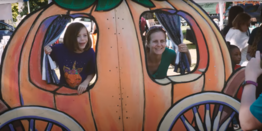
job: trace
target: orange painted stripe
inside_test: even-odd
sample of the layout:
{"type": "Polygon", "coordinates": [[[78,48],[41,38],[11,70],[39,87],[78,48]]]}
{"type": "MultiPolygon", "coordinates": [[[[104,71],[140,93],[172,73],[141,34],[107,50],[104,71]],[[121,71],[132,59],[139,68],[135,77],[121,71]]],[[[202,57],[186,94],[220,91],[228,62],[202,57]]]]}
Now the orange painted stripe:
{"type": "Polygon", "coordinates": [[[22,50],[22,46],[26,38],[27,33],[32,25],[32,24],[37,16],[41,10],[33,15],[25,21],[23,23],[17,30],[16,28],[16,32],[13,37],[10,41],[9,45],[6,48],[6,54],[4,58],[3,57],[2,66],[1,89],[3,100],[11,107],[15,107],[20,106],[19,90],[18,79],[18,69],[20,54],[22,50]]]}

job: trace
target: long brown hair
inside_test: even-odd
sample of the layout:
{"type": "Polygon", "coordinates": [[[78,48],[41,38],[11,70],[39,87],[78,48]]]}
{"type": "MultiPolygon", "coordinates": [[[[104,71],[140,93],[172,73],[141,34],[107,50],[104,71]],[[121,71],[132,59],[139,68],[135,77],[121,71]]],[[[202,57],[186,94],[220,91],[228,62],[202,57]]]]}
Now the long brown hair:
{"type": "Polygon", "coordinates": [[[76,52],[74,51],[80,50],[78,45],[77,38],[77,37],[82,28],[86,29],[88,40],[87,44],[84,49],[84,51],[86,51],[90,49],[92,44],[91,41],[91,39],[89,33],[84,25],[81,23],[75,22],[77,23],[74,23],[70,24],[66,30],[63,41],[64,41],[64,45],[71,51],[76,52]]]}
{"type": "Polygon", "coordinates": [[[262,33],[262,27],[261,25],[256,33],[254,40],[251,46],[250,47],[250,56],[254,57],[257,50],[257,48],[258,44],[261,39],[262,33]]]}
{"type": "Polygon", "coordinates": [[[237,29],[241,30],[241,26],[245,24],[248,24],[251,18],[251,16],[246,13],[239,13],[235,18],[232,23],[234,28],[237,29]]]}
{"type": "MultiPolygon", "coordinates": [[[[262,33],[262,25],[261,25],[256,33],[254,40],[251,46],[250,47],[250,52],[249,53],[251,57],[255,57],[255,52],[256,54],[258,44],[261,39],[262,33]]],[[[260,16],[260,20],[262,23],[262,8],[260,12],[261,13],[260,16]]]]}

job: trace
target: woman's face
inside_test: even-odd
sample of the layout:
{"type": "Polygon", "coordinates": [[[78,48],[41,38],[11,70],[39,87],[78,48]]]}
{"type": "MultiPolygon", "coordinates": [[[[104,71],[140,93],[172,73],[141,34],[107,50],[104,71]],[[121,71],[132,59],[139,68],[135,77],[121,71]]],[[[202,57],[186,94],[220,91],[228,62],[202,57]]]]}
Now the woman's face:
{"type": "Polygon", "coordinates": [[[151,53],[155,54],[160,55],[164,52],[166,45],[166,41],[165,34],[163,32],[159,31],[155,32],[151,34],[149,43],[150,53],[151,53]]]}
{"type": "Polygon", "coordinates": [[[80,50],[84,50],[87,44],[88,40],[88,35],[87,37],[88,34],[86,29],[84,28],[82,28],[79,33],[77,37],[77,39],[78,45],[80,50]]]}
{"type": "Polygon", "coordinates": [[[251,21],[249,19],[248,23],[240,25],[242,26],[240,27],[242,32],[247,32],[249,28],[251,21]]]}

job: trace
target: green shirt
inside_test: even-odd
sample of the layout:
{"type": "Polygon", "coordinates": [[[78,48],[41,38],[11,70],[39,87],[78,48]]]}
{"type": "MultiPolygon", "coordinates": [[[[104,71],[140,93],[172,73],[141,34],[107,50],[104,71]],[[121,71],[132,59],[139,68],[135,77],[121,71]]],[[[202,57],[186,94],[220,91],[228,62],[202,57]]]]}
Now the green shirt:
{"type": "Polygon", "coordinates": [[[166,46],[165,50],[162,55],[161,62],[156,72],[152,75],[151,76],[156,79],[166,78],[165,77],[167,76],[167,72],[170,64],[174,63],[175,61],[176,56],[176,52],[174,50],[168,49],[166,46]]]}
{"type": "Polygon", "coordinates": [[[254,117],[262,123],[262,94],[260,94],[258,98],[256,100],[250,107],[250,111],[254,117]]]}

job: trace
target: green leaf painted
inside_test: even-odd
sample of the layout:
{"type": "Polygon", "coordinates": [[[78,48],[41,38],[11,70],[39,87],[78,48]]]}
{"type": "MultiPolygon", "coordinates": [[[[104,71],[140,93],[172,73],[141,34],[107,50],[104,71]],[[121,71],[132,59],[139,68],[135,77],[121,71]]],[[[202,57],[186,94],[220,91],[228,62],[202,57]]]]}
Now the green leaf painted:
{"type": "Polygon", "coordinates": [[[150,1],[152,0],[133,0],[134,2],[138,2],[137,3],[142,5],[146,7],[155,7],[155,5],[150,1]]]}
{"type": "MultiPolygon", "coordinates": [[[[105,11],[113,9],[117,7],[123,0],[54,0],[55,3],[62,7],[66,9],[73,10],[81,10],[85,9],[89,7],[97,1],[96,11],[105,11]]],[[[153,3],[149,0],[132,0],[135,2],[144,6],[149,7],[155,7],[153,3]]]]}
{"type": "Polygon", "coordinates": [[[87,8],[91,6],[96,0],[54,0],[56,4],[57,4],[62,7],[70,10],[82,10],[87,8]]]}
{"type": "Polygon", "coordinates": [[[115,8],[123,1],[121,0],[99,0],[98,3],[97,8],[96,6],[96,11],[101,11],[110,10],[115,8]]]}

